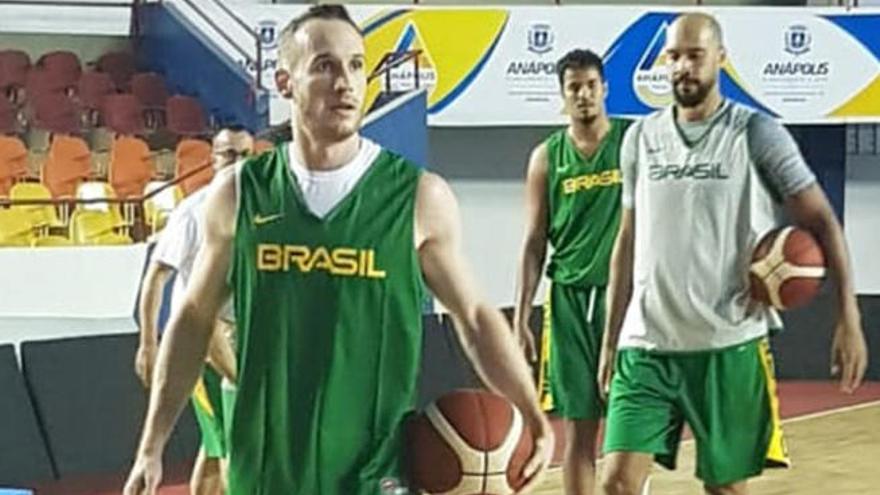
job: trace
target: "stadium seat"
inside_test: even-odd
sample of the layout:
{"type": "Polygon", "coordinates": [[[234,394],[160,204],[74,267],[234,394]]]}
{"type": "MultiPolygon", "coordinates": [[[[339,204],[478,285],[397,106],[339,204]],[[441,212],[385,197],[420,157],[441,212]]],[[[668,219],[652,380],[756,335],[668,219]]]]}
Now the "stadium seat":
{"type": "Polygon", "coordinates": [[[74,196],[79,183],[89,178],[91,174],[91,155],[88,147],[84,140],[77,137],[61,134],[55,134],[52,139],[47,159],[41,170],[41,182],[46,185],[55,198],[70,197],[74,196]]]}
{"type": "Polygon", "coordinates": [[[129,136],[116,137],[111,147],[109,170],[109,180],[119,197],[126,198],[141,195],[146,185],[155,174],[155,166],[148,145],[141,139],[129,136]]]}
{"type": "Polygon", "coordinates": [[[176,185],[168,187],[165,187],[168,183],[163,181],[151,181],[145,186],[144,193],[145,197],[164,186],[165,188],[158,193],[144,202],[144,211],[145,221],[151,232],[155,233],[161,230],[165,225],[170,214],[183,198],[183,191],[180,186],[176,185]]]}
{"type": "Polygon", "coordinates": [[[82,125],[81,114],[79,109],[72,99],[63,94],[50,92],[48,93],[39,93],[32,103],[34,110],[34,126],[53,133],[74,134],[80,134],[82,125]]]}
{"type": "Polygon", "coordinates": [[[5,247],[26,247],[31,245],[31,242],[34,237],[34,227],[31,222],[31,218],[27,213],[14,209],[0,209],[0,246],[5,247]]]}
{"type": "Polygon", "coordinates": [[[70,229],[71,240],[78,245],[122,245],[131,244],[132,240],[127,236],[116,233],[117,222],[112,213],[80,209],[71,214],[70,229]]]}
{"type": "MultiPolygon", "coordinates": [[[[106,182],[92,181],[80,183],[77,188],[76,199],[81,200],[115,199],[118,197],[112,186],[106,182]]],[[[114,221],[114,228],[124,228],[128,225],[121,212],[121,208],[119,203],[99,202],[95,203],[78,204],[76,208],[78,210],[95,211],[103,213],[109,213],[114,221]]]]}
{"type": "Polygon", "coordinates": [[[98,60],[96,65],[99,71],[109,74],[113,81],[118,91],[123,92],[128,91],[130,81],[136,70],[136,63],[133,55],[127,52],[110,52],[101,56],[98,60]]]}
{"type": "Polygon", "coordinates": [[[7,98],[12,103],[18,105],[22,103],[24,96],[23,91],[26,81],[26,77],[31,65],[30,59],[26,52],[18,50],[0,50],[0,90],[7,98]]]}
{"type": "MultiPolygon", "coordinates": [[[[211,163],[211,155],[212,151],[211,144],[205,141],[193,139],[183,139],[176,148],[175,156],[176,160],[176,168],[175,177],[181,177],[189,173],[198,168],[203,167],[211,163]]],[[[183,180],[180,184],[186,196],[210,182],[213,177],[214,172],[212,167],[208,166],[201,171],[183,180]]]]}
{"type": "Polygon", "coordinates": [[[39,235],[34,237],[31,243],[31,247],[68,247],[76,245],[68,238],[56,235],[39,235]]]}
{"type": "Polygon", "coordinates": [[[103,102],[105,97],[115,93],[115,86],[112,80],[108,74],[95,71],[86,71],[82,75],[79,81],[78,99],[83,111],[87,113],[87,120],[92,127],[100,125],[100,116],[103,109],[103,102]]]}
{"type": "Polygon", "coordinates": [[[164,80],[161,75],[152,72],[134,74],[131,80],[131,91],[141,102],[146,109],[164,109],[169,96],[164,80]]]}
{"type": "Polygon", "coordinates": [[[6,98],[0,97],[0,135],[12,134],[16,134],[21,131],[19,117],[19,110],[6,98]]]}
{"type": "MultiPolygon", "coordinates": [[[[47,230],[50,228],[63,227],[64,223],[60,219],[55,207],[50,204],[40,204],[38,205],[13,205],[10,210],[17,210],[23,212],[30,217],[30,222],[33,226],[47,230]]],[[[12,186],[10,193],[10,199],[15,200],[31,200],[35,199],[46,200],[52,199],[51,193],[43,184],[31,182],[21,182],[12,186]]]]}
{"type": "Polygon", "coordinates": [[[27,165],[28,155],[27,150],[22,142],[18,138],[9,136],[0,136],[0,196],[8,196],[12,185],[17,181],[24,178],[28,175],[28,170],[27,165]]]}
{"type": "Polygon", "coordinates": [[[35,67],[28,72],[26,78],[24,88],[24,100],[28,107],[34,108],[40,98],[48,94],[56,94],[70,97],[71,92],[63,80],[56,77],[44,69],[35,67]]]}
{"type": "Polygon", "coordinates": [[[158,74],[150,72],[136,74],[132,77],[131,84],[132,93],[136,96],[143,106],[145,110],[146,126],[151,129],[157,129],[165,126],[165,108],[169,95],[163,78],[158,74]]]}
{"type": "Polygon", "coordinates": [[[10,49],[5,50],[0,50],[0,73],[4,76],[24,76],[31,67],[31,61],[29,56],[25,51],[10,49]]]}
{"type": "Polygon", "coordinates": [[[82,65],[78,57],[75,53],[64,50],[59,50],[43,54],[37,61],[35,65],[46,70],[50,73],[66,80],[70,80],[77,81],[82,72],[82,65]]]}
{"type": "Polygon", "coordinates": [[[168,130],[180,136],[186,136],[191,137],[204,135],[208,130],[204,112],[200,103],[194,98],[180,95],[176,95],[169,98],[166,103],[167,126],[168,130]]]}
{"type": "MultiPolygon", "coordinates": [[[[81,73],[81,68],[65,56],[61,55],[57,57],[49,57],[49,63],[42,63],[38,62],[28,73],[26,81],[27,90],[29,99],[31,98],[31,94],[34,89],[49,89],[55,92],[63,92],[69,96],[76,93],[78,83],[81,73]]],[[[66,52],[54,52],[60,54],[66,52]]],[[[76,62],[78,65],[78,58],[76,62]]]]}
{"type": "Polygon", "coordinates": [[[133,94],[113,94],[105,97],[103,104],[103,119],[104,125],[112,131],[118,134],[131,135],[138,135],[144,133],[145,129],[143,108],[139,100],[133,94]]]}

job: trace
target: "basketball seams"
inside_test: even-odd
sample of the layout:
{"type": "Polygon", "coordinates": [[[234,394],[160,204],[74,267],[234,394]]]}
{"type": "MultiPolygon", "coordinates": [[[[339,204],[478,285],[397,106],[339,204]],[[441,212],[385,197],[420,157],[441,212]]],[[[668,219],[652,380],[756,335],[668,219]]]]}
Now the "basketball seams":
{"type": "MultiPolygon", "coordinates": [[[[496,493],[500,495],[512,493],[507,471],[517,447],[525,430],[524,420],[520,411],[514,406],[510,406],[511,420],[507,435],[498,447],[490,450],[480,450],[471,446],[444,414],[435,402],[427,406],[424,413],[432,427],[449,446],[457,453],[461,466],[461,478],[457,486],[446,492],[437,495],[450,495],[462,493],[496,493]]],[[[476,403],[480,415],[487,419],[488,412],[484,401],[477,398],[476,403]]],[[[483,444],[488,445],[490,439],[488,430],[484,429],[480,432],[483,436],[483,444]]]]}
{"type": "Polygon", "coordinates": [[[442,413],[436,405],[433,403],[426,407],[425,413],[434,428],[449,445],[457,452],[462,463],[462,471],[483,473],[486,471],[485,464],[485,459],[480,451],[470,446],[467,442],[458,432],[442,413]]]}
{"type": "Polygon", "coordinates": [[[787,309],[782,300],[782,290],[785,283],[800,278],[823,278],[826,274],[826,268],[822,266],[801,266],[788,262],[786,255],[795,256],[801,253],[804,249],[797,251],[786,250],[786,244],[788,239],[792,234],[797,232],[794,227],[789,226],[782,229],[774,239],[765,257],[751,264],[750,272],[760,278],[765,286],[767,296],[772,306],[778,309],[787,309]]]}

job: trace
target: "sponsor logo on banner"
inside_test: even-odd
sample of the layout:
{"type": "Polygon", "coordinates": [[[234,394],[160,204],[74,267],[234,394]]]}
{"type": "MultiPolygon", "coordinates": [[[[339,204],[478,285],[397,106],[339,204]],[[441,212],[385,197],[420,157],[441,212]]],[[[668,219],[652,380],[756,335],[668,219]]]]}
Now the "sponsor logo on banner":
{"type": "Polygon", "coordinates": [[[270,20],[263,20],[258,23],[257,29],[257,33],[264,50],[276,49],[278,40],[277,23],[275,20],[268,19],[270,20]]]}
{"type": "Polygon", "coordinates": [[[552,51],[554,47],[554,35],[550,25],[547,23],[534,23],[530,25],[528,32],[528,50],[537,54],[543,54],[552,51]]]}
{"type": "Polygon", "coordinates": [[[664,22],[660,26],[645,49],[633,74],[633,86],[636,94],[640,101],[649,107],[656,108],[663,107],[672,103],[672,87],[669,72],[666,65],[666,58],[664,52],[668,23],[664,22]]]}
{"type": "MultiPolygon", "coordinates": [[[[498,44],[507,23],[508,13],[506,9],[391,9],[382,11],[362,23],[367,55],[367,66],[370,71],[374,70],[381,59],[388,54],[411,50],[420,50],[418,79],[419,86],[428,88],[428,106],[429,118],[453,104],[476,82],[498,44]],[[468,35],[451,36],[456,29],[468,35]]],[[[415,64],[409,61],[391,71],[392,89],[402,91],[414,88],[416,76],[415,64]]],[[[376,103],[385,94],[387,81],[383,78],[377,78],[369,84],[366,98],[367,108],[374,108],[376,103]]]]}
{"type": "Polygon", "coordinates": [[[508,89],[507,94],[515,99],[530,103],[545,103],[559,98],[559,92],[556,73],[556,60],[552,54],[555,50],[555,36],[551,24],[544,22],[534,22],[529,25],[526,36],[526,51],[531,54],[521,58],[509,60],[506,66],[505,77],[508,89]]]}
{"type": "Polygon", "coordinates": [[[812,37],[807,27],[803,25],[791,25],[785,33],[785,51],[793,55],[801,55],[809,52],[811,48],[812,37]]]}
{"type": "Polygon", "coordinates": [[[435,65],[415,23],[411,22],[406,25],[399,38],[394,51],[398,54],[416,50],[420,52],[416,59],[405,62],[389,71],[390,83],[390,89],[394,92],[401,92],[421,88],[428,88],[432,90],[435,86],[437,77],[435,65]]]}
{"type": "Polygon", "coordinates": [[[831,72],[832,65],[830,60],[806,57],[813,49],[813,38],[809,28],[802,24],[788,26],[783,35],[782,57],[768,61],[764,64],[762,72],[762,81],[767,89],[765,94],[785,104],[800,103],[805,103],[824,97],[831,72]]]}

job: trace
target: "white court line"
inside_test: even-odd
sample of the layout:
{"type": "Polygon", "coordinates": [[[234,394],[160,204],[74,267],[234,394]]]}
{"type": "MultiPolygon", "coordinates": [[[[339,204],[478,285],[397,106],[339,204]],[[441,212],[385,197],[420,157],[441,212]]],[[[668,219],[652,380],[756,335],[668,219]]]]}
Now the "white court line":
{"type": "Polygon", "coordinates": [[[801,421],[819,418],[836,414],[854,411],[875,406],[880,406],[880,399],[872,401],[830,409],[813,413],[787,418],[782,420],[783,424],[793,423],[801,421]]]}
{"type": "MultiPolygon", "coordinates": [[[[880,406],[880,399],[848,406],[840,407],[803,415],[786,418],[781,421],[783,425],[829,416],[840,413],[850,412],[875,406],[880,406]]],[[[696,439],[692,435],[691,437],[681,440],[681,444],[692,442],[696,439]]]]}

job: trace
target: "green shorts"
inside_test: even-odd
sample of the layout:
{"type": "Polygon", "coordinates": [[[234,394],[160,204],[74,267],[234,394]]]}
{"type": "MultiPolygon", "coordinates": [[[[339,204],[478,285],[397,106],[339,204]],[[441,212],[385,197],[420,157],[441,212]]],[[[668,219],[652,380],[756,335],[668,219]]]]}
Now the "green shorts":
{"type": "Polygon", "coordinates": [[[226,456],[226,447],[220,384],[221,378],[218,373],[206,365],[203,373],[195,387],[192,396],[192,404],[201,434],[201,443],[207,457],[212,458],[221,458],[226,456]]]}
{"type": "Polygon", "coordinates": [[[599,420],[604,414],[604,405],[598,392],[597,373],[605,321],[605,287],[596,286],[584,288],[552,283],[545,306],[544,325],[542,336],[539,388],[542,409],[567,419],[578,420],[599,420]]]}
{"type": "Polygon", "coordinates": [[[761,474],[764,467],[788,467],[789,459],[780,424],[772,358],[766,338],[715,351],[674,354],[653,353],[639,349],[621,349],[618,353],[614,377],[612,381],[603,452],[640,452],[653,454],[659,463],[670,469],[674,469],[683,426],[686,422],[694,434],[697,449],[696,476],[709,486],[724,486],[761,474]]]}

